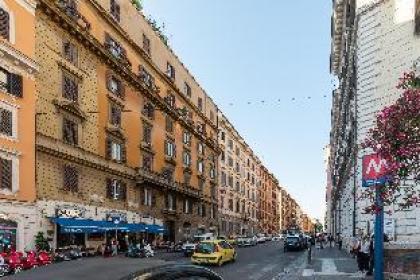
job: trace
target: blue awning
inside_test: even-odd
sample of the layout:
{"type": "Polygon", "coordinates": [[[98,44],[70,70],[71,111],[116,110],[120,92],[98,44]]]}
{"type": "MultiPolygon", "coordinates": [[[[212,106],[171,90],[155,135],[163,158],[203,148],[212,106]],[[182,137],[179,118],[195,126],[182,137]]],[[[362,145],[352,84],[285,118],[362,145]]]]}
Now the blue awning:
{"type": "Polygon", "coordinates": [[[165,231],[165,229],[161,226],[155,224],[153,225],[146,225],[146,227],[145,228],[148,233],[158,234],[160,233],[164,233],[165,231]]]}

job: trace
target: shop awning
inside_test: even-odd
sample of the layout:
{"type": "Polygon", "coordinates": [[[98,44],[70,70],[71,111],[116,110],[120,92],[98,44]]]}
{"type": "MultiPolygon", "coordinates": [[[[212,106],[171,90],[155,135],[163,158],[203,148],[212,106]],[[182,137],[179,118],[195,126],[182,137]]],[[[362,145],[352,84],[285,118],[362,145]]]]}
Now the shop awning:
{"type": "Polygon", "coordinates": [[[140,233],[140,232],[144,232],[152,233],[156,234],[164,232],[164,228],[158,225],[151,225],[131,223],[122,223],[116,224],[112,222],[108,221],[98,221],[87,219],[63,218],[51,218],[52,222],[60,225],[60,231],[63,233],[88,233],[103,232],[115,230],[140,233]]]}

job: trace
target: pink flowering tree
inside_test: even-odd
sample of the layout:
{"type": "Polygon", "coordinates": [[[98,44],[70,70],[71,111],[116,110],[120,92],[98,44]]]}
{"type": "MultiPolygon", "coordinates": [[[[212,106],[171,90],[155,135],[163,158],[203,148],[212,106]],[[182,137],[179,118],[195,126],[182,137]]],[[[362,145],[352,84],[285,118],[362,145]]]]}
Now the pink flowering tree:
{"type": "MultiPolygon", "coordinates": [[[[420,193],[418,185],[420,181],[420,77],[416,76],[414,72],[404,73],[397,87],[402,93],[395,103],[385,108],[377,115],[376,122],[376,127],[370,130],[369,134],[362,146],[365,148],[370,148],[388,162],[387,171],[391,180],[386,186],[381,187],[381,195],[385,206],[393,204],[397,204],[402,209],[420,205],[420,193]]],[[[365,189],[361,198],[370,200],[370,204],[365,210],[369,213],[374,213],[380,210],[375,204],[375,187],[365,189]]]]}

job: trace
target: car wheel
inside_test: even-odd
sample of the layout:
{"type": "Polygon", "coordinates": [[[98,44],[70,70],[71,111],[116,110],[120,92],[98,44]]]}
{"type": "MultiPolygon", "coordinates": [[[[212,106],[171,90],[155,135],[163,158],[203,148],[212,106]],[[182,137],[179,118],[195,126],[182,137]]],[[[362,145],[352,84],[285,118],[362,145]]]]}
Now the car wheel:
{"type": "Polygon", "coordinates": [[[236,252],[233,256],[232,262],[236,262],[237,254],[236,252]]]}

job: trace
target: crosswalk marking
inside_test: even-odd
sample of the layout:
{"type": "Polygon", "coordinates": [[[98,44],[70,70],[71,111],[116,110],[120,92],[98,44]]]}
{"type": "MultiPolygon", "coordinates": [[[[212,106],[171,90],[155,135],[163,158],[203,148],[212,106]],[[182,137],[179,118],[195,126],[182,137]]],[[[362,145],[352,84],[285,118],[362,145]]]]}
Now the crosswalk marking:
{"type": "Polygon", "coordinates": [[[328,258],[323,258],[325,259],[321,259],[322,263],[322,272],[325,273],[330,274],[334,274],[338,272],[335,263],[334,259],[328,258]]]}

